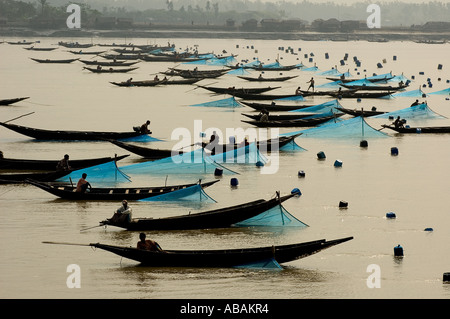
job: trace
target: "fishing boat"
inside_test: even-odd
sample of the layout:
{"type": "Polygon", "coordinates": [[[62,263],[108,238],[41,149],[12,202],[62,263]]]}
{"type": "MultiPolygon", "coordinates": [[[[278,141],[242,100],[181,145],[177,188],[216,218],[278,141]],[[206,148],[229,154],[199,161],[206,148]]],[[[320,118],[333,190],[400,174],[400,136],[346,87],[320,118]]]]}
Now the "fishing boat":
{"type": "MultiPolygon", "coordinates": [[[[135,145],[136,144],[127,143],[115,140],[109,140],[111,143],[126,150],[143,157],[149,159],[153,160],[171,157],[173,155],[172,150],[164,149],[159,149],[151,148],[135,145]]],[[[177,154],[181,154],[184,152],[178,151],[177,154]]]]}
{"type": "Polygon", "coordinates": [[[202,78],[178,78],[180,79],[175,78],[175,79],[170,78],[162,84],[167,85],[183,85],[194,84],[204,79],[202,78]]]}
{"type": "Polygon", "coordinates": [[[383,114],[388,113],[383,111],[378,111],[375,109],[368,110],[360,109],[350,109],[341,107],[337,108],[344,113],[349,114],[347,115],[358,116],[369,117],[383,114]]]}
{"type": "Polygon", "coordinates": [[[0,100],[0,105],[9,105],[25,100],[29,98],[30,97],[20,97],[22,98],[5,99],[0,100]]]}
{"type": "Polygon", "coordinates": [[[113,60],[139,60],[141,56],[141,53],[137,53],[139,54],[110,54],[102,55],[101,57],[106,59],[113,60]]]}
{"type": "Polygon", "coordinates": [[[64,64],[68,64],[78,60],[78,58],[74,59],[61,59],[53,60],[49,59],[45,59],[29,58],[36,62],[41,63],[47,63],[64,64]]]}
{"type": "MultiPolygon", "coordinates": [[[[40,171],[54,171],[57,165],[60,160],[49,160],[27,159],[5,158],[0,158],[0,169],[5,170],[17,170],[40,171]]],[[[120,155],[122,156],[110,157],[106,157],[74,160],[70,160],[70,167],[74,170],[80,169],[97,165],[113,161],[118,161],[124,159],[130,155],[120,155]]]]}
{"type": "Polygon", "coordinates": [[[13,184],[26,183],[26,180],[31,179],[42,182],[51,182],[63,177],[71,173],[71,171],[55,171],[50,172],[37,172],[29,173],[31,172],[23,173],[10,173],[0,174],[0,184],[13,184]]]}
{"type": "MultiPolygon", "coordinates": [[[[268,119],[270,121],[291,120],[301,119],[313,115],[311,114],[301,113],[295,114],[292,113],[288,114],[280,114],[272,115],[274,114],[269,114],[268,119]]],[[[242,113],[242,115],[253,120],[259,120],[262,116],[258,114],[250,114],[242,113]]]]}
{"type": "MultiPolygon", "coordinates": [[[[154,251],[142,250],[132,247],[116,246],[97,243],[93,243],[81,246],[88,246],[104,250],[125,258],[138,262],[143,266],[164,267],[215,267],[226,268],[244,266],[249,266],[272,261],[282,264],[294,261],[314,254],[331,247],[348,241],[353,239],[353,237],[347,237],[328,241],[324,239],[300,243],[284,245],[273,245],[265,247],[204,250],[172,250],[154,251]]],[[[74,245],[68,243],[43,242],[49,244],[65,244],[74,245]]]]}
{"type": "Polygon", "coordinates": [[[220,94],[226,94],[235,95],[236,93],[251,94],[257,94],[267,92],[281,87],[265,87],[243,88],[236,88],[235,86],[229,87],[220,87],[204,86],[198,85],[199,88],[202,88],[215,93],[220,94]]]}
{"type": "Polygon", "coordinates": [[[357,92],[337,91],[333,91],[325,94],[336,98],[375,98],[386,97],[396,92],[391,91],[375,92],[363,92],[355,91],[357,92]]]}
{"type": "Polygon", "coordinates": [[[295,194],[291,194],[284,196],[280,196],[277,192],[277,196],[269,200],[260,199],[242,204],[198,213],[191,213],[183,215],[161,218],[133,218],[129,221],[119,214],[114,214],[113,217],[100,222],[100,225],[108,225],[123,228],[134,231],[170,230],[206,229],[231,227],[235,224],[256,216],[270,209],[279,205],[283,202],[295,196],[295,194]]]}
{"type": "Polygon", "coordinates": [[[413,133],[417,134],[418,133],[423,133],[427,134],[428,133],[435,134],[446,133],[450,133],[450,126],[446,126],[426,127],[411,127],[407,126],[403,127],[395,127],[391,125],[382,125],[383,128],[387,128],[395,131],[399,133],[409,134],[413,133]]]}
{"type": "Polygon", "coordinates": [[[160,72],[165,75],[175,76],[179,76],[185,78],[216,78],[221,76],[228,72],[229,71],[225,69],[215,70],[200,70],[196,69],[192,70],[187,70],[181,69],[171,68],[167,71],[163,72],[160,72]]]}
{"type": "Polygon", "coordinates": [[[197,57],[188,57],[172,55],[141,55],[139,58],[144,61],[151,62],[191,62],[203,60],[207,60],[205,58],[197,57]]]}
{"type": "Polygon", "coordinates": [[[250,66],[247,68],[259,71],[287,71],[300,68],[299,67],[299,65],[295,64],[296,65],[282,66],[281,65],[277,67],[271,66],[258,65],[256,66],[250,66]]]}
{"type": "Polygon", "coordinates": [[[167,82],[167,79],[162,79],[164,80],[152,80],[132,81],[114,82],[110,82],[111,84],[122,87],[150,87],[163,84],[167,82]]]}
{"type": "Polygon", "coordinates": [[[263,94],[253,93],[239,92],[233,92],[233,96],[247,100],[274,100],[288,98],[301,98],[304,97],[300,94],[263,94]]]}
{"type": "Polygon", "coordinates": [[[254,120],[250,121],[246,120],[240,120],[243,122],[259,127],[312,127],[326,122],[334,119],[338,117],[342,116],[342,114],[334,114],[336,115],[319,117],[307,119],[284,120],[272,121],[264,121],[254,120]]]}
{"type": "Polygon", "coordinates": [[[0,122],[0,125],[11,130],[24,135],[40,140],[98,140],[113,139],[117,140],[135,137],[144,135],[148,134],[142,133],[137,130],[126,132],[112,132],[90,131],[78,131],[56,130],[49,130],[34,128],[23,126],[2,122],[0,122]]]}
{"type": "Polygon", "coordinates": [[[56,46],[55,48],[51,48],[41,47],[43,48],[37,47],[30,47],[26,48],[23,48],[30,51],[52,51],[56,49],[56,46]]]}
{"type": "Polygon", "coordinates": [[[59,40],[58,45],[63,46],[67,48],[89,48],[95,45],[91,44],[83,44],[76,42],[66,42],[60,41],[59,40]]]}
{"type": "Polygon", "coordinates": [[[36,42],[28,42],[24,40],[22,42],[20,41],[14,42],[10,41],[12,42],[7,42],[8,44],[13,45],[30,45],[36,42]]]}
{"type": "Polygon", "coordinates": [[[291,76],[273,77],[261,77],[263,76],[257,77],[239,76],[237,76],[238,78],[243,79],[248,81],[259,82],[281,82],[285,81],[298,77],[298,75],[294,75],[296,76],[291,76]]]}
{"type": "Polygon", "coordinates": [[[76,55],[99,55],[107,51],[81,51],[83,50],[77,51],[70,50],[66,52],[68,52],[76,55]]]}
{"type": "Polygon", "coordinates": [[[115,69],[111,67],[107,68],[97,68],[83,67],[83,69],[85,69],[91,72],[96,73],[125,73],[138,69],[138,67],[125,68],[121,69],[115,69]]]}
{"type": "Polygon", "coordinates": [[[79,61],[87,65],[106,66],[111,66],[109,67],[115,66],[119,66],[123,67],[127,66],[131,66],[135,64],[139,63],[139,61],[125,62],[127,61],[100,61],[94,60],[95,61],[84,60],[79,59],[81,60],[79,61]]]}
{"type": "Polygon", "coordinates": [[[400,85],[396,86],[386,85],[354,85],[344,84],[345,83],[339,85],[341,86],[348,89],[353,89],[361,91],[396,91],[404,89],[408,87],[408,85],[400,85]]]}
{"type": "Polygon", "coordinates": [[[259,111],[266,110],[269,112],[276,112],[289,111],[301,109],[313,106],[314,105],[309,105],[281,104],[277,104],[274,102],[270,104],[264,103],[258,103],[245,101],[241,101],[239,102],[254,109],[259,111]]]}
{"type": "Polygon", "coordinates": [[[76,191],[76,187],[71,185],[61,185],[50,183],[45,183],[31,179],[27,179],[25,182],[41,189],[57,197],[68,200],[97,200],[106,201],[111,200],[115,201],[130,200],[138,200],[166,194],[179,190],[185,189],[199,184],[202,189],[208,187],[219,181],[219,180],[203,183],[199,182],[195,183],[167,186],[146,187],[108,188],[104,188],[92,187],[89,192],[81,193],[76,191]]]}
{"type": "Polygon", "coordinates": [[[341,83],[346,83],[363,80],[367,80],[373,83],[379,82],[382,81],[386,81],[390,80],[395,76],[387,76],[385,77],[366,78],[365,79],[357,78],[350,78],[332,77],[326,77],[326,79],[334,82],[339,81],[343,82],[341,83]]]}

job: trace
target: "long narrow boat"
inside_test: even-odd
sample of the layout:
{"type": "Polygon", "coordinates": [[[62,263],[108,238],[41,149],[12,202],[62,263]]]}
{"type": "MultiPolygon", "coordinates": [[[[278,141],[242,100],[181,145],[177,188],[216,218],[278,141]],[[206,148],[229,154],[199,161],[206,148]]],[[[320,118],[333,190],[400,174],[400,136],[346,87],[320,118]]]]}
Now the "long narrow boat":
{"type": "Polygon", "coordinates": [[[340,91],[342,92],[336,91],[332,91],[334,92],[329,92],[327,95],[337,98],[376,98],[385,97],[390,95],[394,93],[396,93],[392,91],[374,92],[363,92],[355,91],[357,92],[352,92],[340,91]]]}
{"type": "Polygon", "coordinates": [[[89,131],[78,131],[56,130],[50,130],[40,129],[17,125],[9,123],[0,122],[0,125],[11,130],[16,132],[36,139],[43,140],[98,140],[113,139],[117,140],[135,137],[144,135],[148,135],[138,131],[120,132],[111,132],[89,131]]]}
{"type": "Polygon", "coordinates": [[[295,105],[278,104],[274,103],[270,104],[264,103],[258,103],[245,101],[241,101],[239,102],[254,109],[260,111],[264,109],[268,111],[269,112],[276,112],[289,111],[301,109],[306,108],[313,106],[313,105],[295,105]]]}
{"type": "Polygon", "coordinates": [[[68,64],[78,60],[78,58],[74,59],[59,59],[57,60],[45,59],[29,58],[39,63],[47,63],[64,64],[68,64]]]}
{"type": "MultiPolygon", "coordinates": [[[[301,119],[313,115],[311,114],[303,113],[299,113],[295,114],[291,113],[289,114],[277,114],[275,115],[269,114],[268,119],[270,121],[291,120],[301,119]]],[[[253,120],[259,120],[261,116],[262,115],[256,114],[250,114],[242,113],[242,115],[253,120]]]]}
{"type": "Polygon", "coordinates": [[[285,120],[271,121],[264,121],[266,122],[255,120],[250,121],[244,120],[240,120],[243,122],[259,127],[309,127],[316,126],[341,116],[343,114],[336,114],[332,116],[326,116],[308,119],[285,120]]]}
{"type": "MultiPolygon", "coordinates": [[[[361,80],[365,80],[364,79],[358,78],[349,78],[331,77],[326,77],[326,79],[334,82],[339,81],[343,82],[341,83],[347,83],[361,80]]],[[[391,76],[387,77],[388,76],[381,78],[375,78],[371,79],[367,78],[365,79],[373,83],[379,82],[382,81],[387,81],[393,78],[395,76],[391,76]]]]}
{"type": "Polygon", "coordinates": [[[349,108],[338,107],[340,108],[338,109],[344,113],[354,116],[358,116],[369,117],[387,113],[387,112],[382,111],[370,110],[347,109],[349,108]]]}
{"type": "Polygon", "coordinates": [[[128,62],[124,61],[99,61],[95,60],[91,61],[87,60],[81,60],[79,61],[87,65],[91,65],[110,66],[123,66],[123,67],[127,66],[131,66],[135,64],[139,63],[139,61],[128,62]]]}
{"type": "Polygon", "coordinates": [[[254,66],[250,66],[249,69],[251,69],[259,71],[287,71],[300,68],[298,67],[300,66],[296,64],[294,65],[283,66],[275,67],[269,67],[262,65],[254,66]]]}
{"type": "MultiPolygon", "coordinates": [[[[139,262],[142,266],[165,267],[216,267],[225,268],[252,265],[266,262],[270,260],[275,260],[278,264],[282,264],[297,260],[314,254],[331,247],[348,241],[353,239],[353,237],[348,237],[328,241],[324,239],[300,243],[284,245],[274,245],[265,247],[209,250],[176,250],[150,251],[129,247],[108,245],[97,243],[93,243],[86,245],[92,247],[104,250],[125,258],[139,262]]],[[[43,242],[52,244],[52,242],[43,242]]]]}
{"type": "Polygon", "coordinates": [[[141,60],[149,62],[191,62],[203,60],[207,60],[205,58],[197,57],[187,57],[171,55],[144,55],[140,56],[141,60]]]}
{"type": "MultiPolygon", "coordinates": [[[[5,158],[0,158],[0,169],[5,170],[17,170],[40,171],[54,171],[57,165],[60,160],[47,160],[27,159],[5,158]]],[[[74,170],[80,169],[97,165],[113,161],[118,161],[123,159],[129,156],[128,154],[114,157],[105,157],[88,159],[70,160],[69,162],[70,167],[74,170]]]]}
{"type": "Polygon", "coordinates": [[[66,42],[61,41],[57,43],[59,44],[57,45],[63,46],[67,48],[89,48],[95,45],[93,44],[83,44],[75,42],[66,42]]]}
{"type": "Polygon", "coordinates": [[[130,222],[117,213],[113,217],[100,222],[100,225],[109,225],[135,231],[168,230],[210,229],[215,228],[226,228],[243,221],[256,216],[270,209],[279,205],[283,202],[295,196],[295,194],[291,194],[283,196],[279,196],[277,192],[277,196],[269,200],[260,199],[242,204],[232,206],[203,212],[162,218],[133,218],[130,222]]]}
{"type": "Polygon", "coordinates": [[[267,92],[276,89],[281,87],[263,87],[243,88],[245,87],[239,88],[234,87],[236,86],[228,87],[218,87],[204,86],[198,85],[198,87],[202,88],[215,93],[222,94],[226,94],[235,95],[236,93],[253,94],[257,94],[267,92]]]}
{"type": "Polygon", "coordinates": [[[409,86],[405,85],[392,86],[390,85],[356,85],[340,84],[340,86],[341,86],[348,89],[353,89],[361,91],[396,91],[407,88],[409,86]]]}
{"type": "Polygon", "coordinates": [[[310,91],[300,90],[301,95],[304,96],[317,96],[334,95],[338,96],[352,94],[358,91],[358,89],[350,89],[342,91],[337,90],[327,91],[310,91]]]}
{"type": "MultiPolygon", "coordinates": [[[[100,200],[105,201],[109,200],[120,201],[125,200],[139,200],[169,193],[197,185],[200,183],[195,183],[167,186],[145,187],[112,188],[102,188],[92,187],[89,192],[81,193],[75,191],[77,187],[66,185],[60,185],[49,183],[45,183],[31,179],[27,179],[26,182],[62,199],[73,200],[100,200]]],[[[203,188],[209,187],[220,180],[215,180],[213,181],[199,184],[203,188]]]]}
{"type": "Polygon", "coordinates": [[[429,133],[434,134],[446,133],[450,133],[450,126],[446,126],[426,127],[401,127],[397,128],[393,126],[389,125],[382,125],[383,128],[387,128],[395,131],[399,133],[410,134],[425,133],[425,134],[429,133]]]}
{"type": "Polygon", "coordinates": [[[26,183],[26,180],[31,179],[42,182],[51,182],[56,180],[69,174],[72,171],[53,171],[51,172],[46,172],[24,173],[16,173],[0,174],[0,184],[11,184],[26,183]]]}
{"type": "Polygon", "coordinates": [[[296,75],[294,76],[273,77],[255,77],[241,76],[237,76],[238,78],[243,79],[248,81],[259,82],[281,82],[285,81],[298,77],[298,75],[296,75]]]}
{"type": "Polygon", "coordinates": [[[29,98],[30,97],[23,97],[19,98],[7,99],[0,100],[0,105],[9,105],[25,100],[29,98]]]}
{"type": "Polygon", "coordinates": [[[235,92],[232,94],[233,96],[248,100],[274,100],[286,98],[302,97],[302,95],[296,94],[263,94],[251,93],[241,92],[237,91],[239,92],[235,92]]]}
{"type": "Polygon", "coordinates": [[[83,69],[85,69],[91,72],[96,73],[125,73],[138,69],[138,67],[134,67],[119,69],[115,69],[111,67],[107,68],[97,68],[83,67],[83,69]]]}
{"type": "Polygon", "coordinates": [[[26,48],[23,48],[30,51],[52,51],[58,48],[55,47],[55,48],[37,47],[30,47],[26,48]]]}
{"type": "Polygon", "coordinates": [[[70,50],[66,52],[68,52],[76,55],[99,55],[107,51],[81,51],[83,50],[76,51],[70,50]]]}
{"type": "Polygon", "coordinates": [[[151,80],[133,81],[113,82],[109,82],[112,84],[121,87],[151,87],[164,84],[167,82],[167,79],[163,80],[151,80]]]}

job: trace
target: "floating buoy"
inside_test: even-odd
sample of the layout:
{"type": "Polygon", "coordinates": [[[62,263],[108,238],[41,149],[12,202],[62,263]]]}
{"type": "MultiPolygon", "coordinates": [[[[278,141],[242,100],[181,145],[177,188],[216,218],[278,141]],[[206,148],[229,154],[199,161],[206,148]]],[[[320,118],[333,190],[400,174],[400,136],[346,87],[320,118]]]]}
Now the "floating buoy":
{"type": "Polygon", "coordinates": [[[393,58],[394,62],[395,61],[397,60],[397,56],[394,55],[393,58]]]}
{"type": "Polygon", "coordinates": [[[304,54],[304,58],[308,58],[308,54],[304,54]]]}
{"type": "Polygon", "coordinates": [[[348,208],[348,202],[344,201],[340,201],[339,204],[339,208],[348,208]]]}
{"type": "Polygon", "coordinates": [[[357,98],[357,102],[361,102],[361,98],[357,98]]]}
{"type": "Polygon", "coordinates": [[[340,60],[340,63],[341,65],[345,65],[345,61],[344,60],[340,60]]]}
{"type": "Polygon", "coordinates": [[[414,74],[413,76],[412,74],[411,79],[413,79],[414,81],[415,77],[414,74]]]}
{"type": "Polygon", "coordinates": [[[424,72],[422,70],[420,73],[419,71],[419,75],[424,75],[424,72]]]}
{"type": "Polygon", "coordinates": [[[309,62],[313,62],[313,58],[311,56],[309,59],[309,62]]]}
{"type": "Polygon", "coordinates": [[[343,162],[342,161],[338,159],[338,161],[337,159],[334,163],[334,167],[342,167],[343,162]]]}
{"type": "Polygon", "coordinates": [[[231,181],[230,182],[231,186],[238,186],[239,183],[237,178],[231,178],[231,181]]]}
{"type": "Polygon", "coordinates": [[[447,272],[443,274],[443,281],[446,282],[450,282],[450,272],[447,272]]]}
{"type": "Polygon", "coordinates": [[[256,164],[257,167],[261,167],[264,166],[264,163],[260,161],[257,161],[256,164]]]}
{"type": "Polygon", "coordinates": [[[377,67],[379,68],[383,68],[382,64],[381,63],[377,63],[377,67]]]}
{"type": "Polygon", "coordinates": [[[214,176],[222,176],[223,174],[223,169],[219,168],[216,168],[214,174],[214,176]]]}
{"type": "Polygon", "coordinates": [[[396,214],[393,212],[390,212],[386,213],[386,218],[393,219],[394,219],[396,218],[396,214]]]}
{"type": "Polygon", "coordinates": [[[429,228],[425,228],[424,231],[433,231],[433,228],[427,227],[429,228]]]}
{"type": "Polygon", "coordinates": [[[305,172],[302,170],[301,169],[298,173],[298,177],[305,177],[305,172]]]}
{"type": "Polygon", "coordinates": [[[399,154],[398,148],[396,147],[392,147],[391,150],[391,155],[395,156],[399,154]]]}
{"type": "Polygon", "coordinates": [[[399,244],[398,246],[394,247],[394,256],[399,257],[403,257],[403,247],[399,244]]]}
{"type": "Polygon", "coordinates": [[[291,194],[295,194],[299,196],[303,194],[301,192],[298,188],[294,188],[291,192],[291,194]]]}
{"type": "Polygon", "coordinates": [[[237,43],[236,48],[239,48],[239,44],[238,45],[237,43]]]}
{"type": "Polygon", "coordinates": [[[329,54],[327,53],[325,53],[325,59],[329,59],[329,54]]]}
{"type": "Polygon", "coordinates": [[[322,151],[318,152],[317,155],[318,159],[325,159],[326,157],[325,153],[322,151]]]}
{"type": "Polygon", "coordinates": [[[388,60],[384,59],[382,61],[384,64],[388,62],[386,61],[388,60]]]}
{"type": "Polygon", "coordinates": [[[420,134],[422,132],[421,129],[422,128],[416,128],[416,133],[420,134]]]}
{"type": "Polygon", "coordinates": [[[438,70],[440,70],[444,67],[443,66],[442,64],[438,64],[438,70]]]}
{"type": "Polygon", "coordinates": [[[367,140],[361,140],[360,143],[360,147],[368,147],[368,143],[367,140]]]}

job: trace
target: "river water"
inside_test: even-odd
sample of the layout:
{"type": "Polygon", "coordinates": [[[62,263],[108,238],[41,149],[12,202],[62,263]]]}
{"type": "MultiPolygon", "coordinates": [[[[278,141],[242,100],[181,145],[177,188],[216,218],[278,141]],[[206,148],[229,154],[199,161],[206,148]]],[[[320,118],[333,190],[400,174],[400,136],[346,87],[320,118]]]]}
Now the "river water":
{"type": "MultiPolygon", "coordinates": [[[[1,225],[0,297],[6,299],[117,299],[288,299],[449,299],[450,285],[443,283],[443,273],[450,271],[449,241],[450,135],[397,135],[385,129],[386,138],[367,138],[368,148],[359,147],[360,138],[326,138],[300,137],[295,140],[305,151],[280,153],[278,169],[271,174],[261,174],[261,169],[253,165],[236,164],[230,167],[238,173],[239,187],[230,187],[230,177],[224,175],[219,183],[205,190],[217,203],[193,203],[131,202],[135,217],[169,216],[233,205],[260,198],[270,198],[278,191],[285,194],[298,187],[303,194],[282,204],[290,213],[310,227],[300,229],[236,228],[232,229],[154,232],[148,234],[166,249],[211,249],[264,246],[354,236],[353,240],[283,266],[285,270],[161,268],[137,267],[135,262],[86,246],[48,245],[42,241],[66,242],[85,244],[98,242],[116,245],[134,246],[138,239],[138,232],[130,232],[111,227],[79,232],[110,216],[120,203],[110,202],[73,202],[60,200],[32,186],[22,185],[0,185],[1,225]],[[68,265],[79,265],[81,288],[68,288],[68,265]],[[400,244],[404,249],[404,258],[395,258],[393,248],[400,244]],[[326,161],[317,161],[316,153],[325,151],[326,161]],[[397,219],[386,219],[386,212],[396,212],[397,219]],[[337,158],[344,163],[340,169],[332,165],[337,158]],[[391,156],[391,147],[398,147],[399,156],[391,156]],[[348,209],[338,208],[340,200],[348,203],[348,209]],[[298,177],[299,169],[307,173],[303,179],[298,177]]],[[[192,86],[170,86],[139,88],[114,87],[109,81],[140,80],[152,79],[154,74],[179,64],[141,61],[138,69],[128,74],[94,74],[84,70],[81,62],[57,65],[35,63],[30,57],[57,59],[75,57],[64,46],[50,52],[26,51],[21,46],[4,43],[0,45],[0,83],[2,99],[25,96],[31,98],[11,106],[0,106],[0,121],[6,121],[31,112],[35,113],[15,120],[15,124],[48,129],[126,131],[150,118],[153,136],[163,141],[143,144],[154,148],[171,148],[179,140],[171,140],[172,132],[178,128],[185,128],[194,133],[194,120],[201,120],[202,129],[250,128],[241,114],[253,112],[249,107],[234,108],[192,107],[188,105],[226,98],[192,86]]],[[[337,65],[340,71],[349,71],[356,77],[391,72],[395,75],[414,76],[409,90],[417,89],[430,80],[434,87],[422,88],[427,93],[449,88],[449,44],[420,44],[406,41],[381,43],[360,41],[353,42],[219,39],[180,39],[173,40],[177,48],[197,48],[201,52],[235,54],[237,61],[251,61],[256,57],[268,64],[277,59],[284,65],[300,63],[326,71],[337,65]],[[338,64],[347,52],[349,57],[344,67],[338,64]],[[361,67],[355,70],[353,55],[361,61],[361,67]]],[[[73,159],[131,154],[107,142],[49,142],[37,141],[0,127],[0,148],[6,157],[19,158],[58,159],[68,152],[73,159]]],[[[346,108],[369,108],[376,106],[378,110],[390,111],[407,108],[416,97],[362,100],[344,99],[339,102],[346,108]]],[[[299,69],[283,73],[299,77],[277,85],[283,86],[276,92],[291,93],[299,86],[306,89],[308,80],[314,75],[317,85],[328,82],[325,78],[299,69]]],[[[202,82],[198,84],[221,86],[251,87],[267,85],[243,81],[232,74],[202,82]]],[[[450,118],[450,101],[440,94],[424,98],[432,110],[450,118]]],[[[54,48],[59,40],[101,43],[123,43],[124,39],[70,39],[40,38],[38,46],[54,48]]],[[[157,186],[166,182],[165,176],[139,176],[133,183],[157,186]]],[[[128,43],[165,45],[170,39],[126,39],[128,43]]],[[[195,182],[196,176],[169,175],[166,183],[195,182]]],[[[419,125],[449,125],[448,118],[413,122],[419,125]]],[[[376,130],[391,120],[366,119],[376,130]]],[[[309,104],[318,104],[331,99],[319,96],[307,98],[309,104]]],[[[140,158],[132,154],[118,166],[139,162],[140,158]]],[[[281,133],[294,131],[300,128],[284,128],[281,133]]],[[[97,46],[85,51],[104,50],[97,46]]],[[[22,41],[18,37],[4,41],[22,41]]]]}

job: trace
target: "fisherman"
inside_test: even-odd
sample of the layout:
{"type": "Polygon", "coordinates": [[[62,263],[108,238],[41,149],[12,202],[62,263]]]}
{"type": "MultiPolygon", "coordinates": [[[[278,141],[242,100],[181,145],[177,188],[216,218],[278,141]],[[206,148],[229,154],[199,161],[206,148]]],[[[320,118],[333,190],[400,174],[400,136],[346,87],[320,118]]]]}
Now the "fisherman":
{"type": "Polygon", "coordinates": [[[419,101],[417,98],[416,101],[412,103],[410,107],[415,107],[413,106],[419,105],[419,101]]]}
{"type": "Polygon", "coordinates": [[[116,210],[116,214],[118,214],[121,221],[124,221],[131,222],[132,214],[132,209],[128,204],[127,200],[123,200],[122,203],[122,205],[116,210]]]}
{"type": "Polygon", "coordinates": [[[86,180],[87,174],[85,173],[83,173],[81,178],[79,180],[77,184],[76,192],[84,193],[88,191],[88,187],[90,189],[92,189],[92,187],[90,183],[86,180]]]}
{"type": "Polygon", "coordinates": [[[311,84],[309,86],[307,90],[308,92],[311,87],[313,92],[314,92],[314,82],[315,82],[313,78],[313,76],[310,81],[306,82],[311,84]]]}
{"type": "Polygon", "coordinates": [[[152,240],[148,239],[146,239],[146,237],[145,233],[140,233],[139,238],[141,239],[140,240],[137,244],[137,249],[153,251],[162,251],[162,250],[158,243],[152,240]]]}
{"type": "Polygon", "coordinates": [[[265,108],[260,112],[260,116],[259,121],[262,122],[267,122],[269,119],[269,113],[265,108]]]}
{"type": "Polygon", "coordinates": [[[143,124],[142,124],[140,128],[140,132],[143,134],[149,134],[153,133],[149,130],[148,126],[150,125],[150,122],[151,124],[150,120],[148,120],[143,124]]]}
{"type": "Polygon", "coordinates": [[[400,116],[398,116],[396,120],[393,123],[394,127],[397,128],[401,128],[403,127],[403,123],[401,119],[400,120],[400,116]]]}
{"type": "Polygon", "coordinates": [[[301,90],[300,86],[296,89],[295,94],[296,95],[301,95],[301,90]]]}
{"type": "Polygon", "coordinates": [[[208,148],[211,149],[211,155],[215,155],[216,151],[216,146],[217,146],[219,142],[219,138],[216,132],[217,131],[213,131],[213,133],[210,137],[210,142],[209,140],[208,148]]]}
{"type": "Polygon", "coordinates": [[[57,165],[56,168],[57,171],[67,171],[71,170],[71,168],[69,164],[69,155],[67,154],[65,154],[63,159],[60,160],[57,165]]]}

